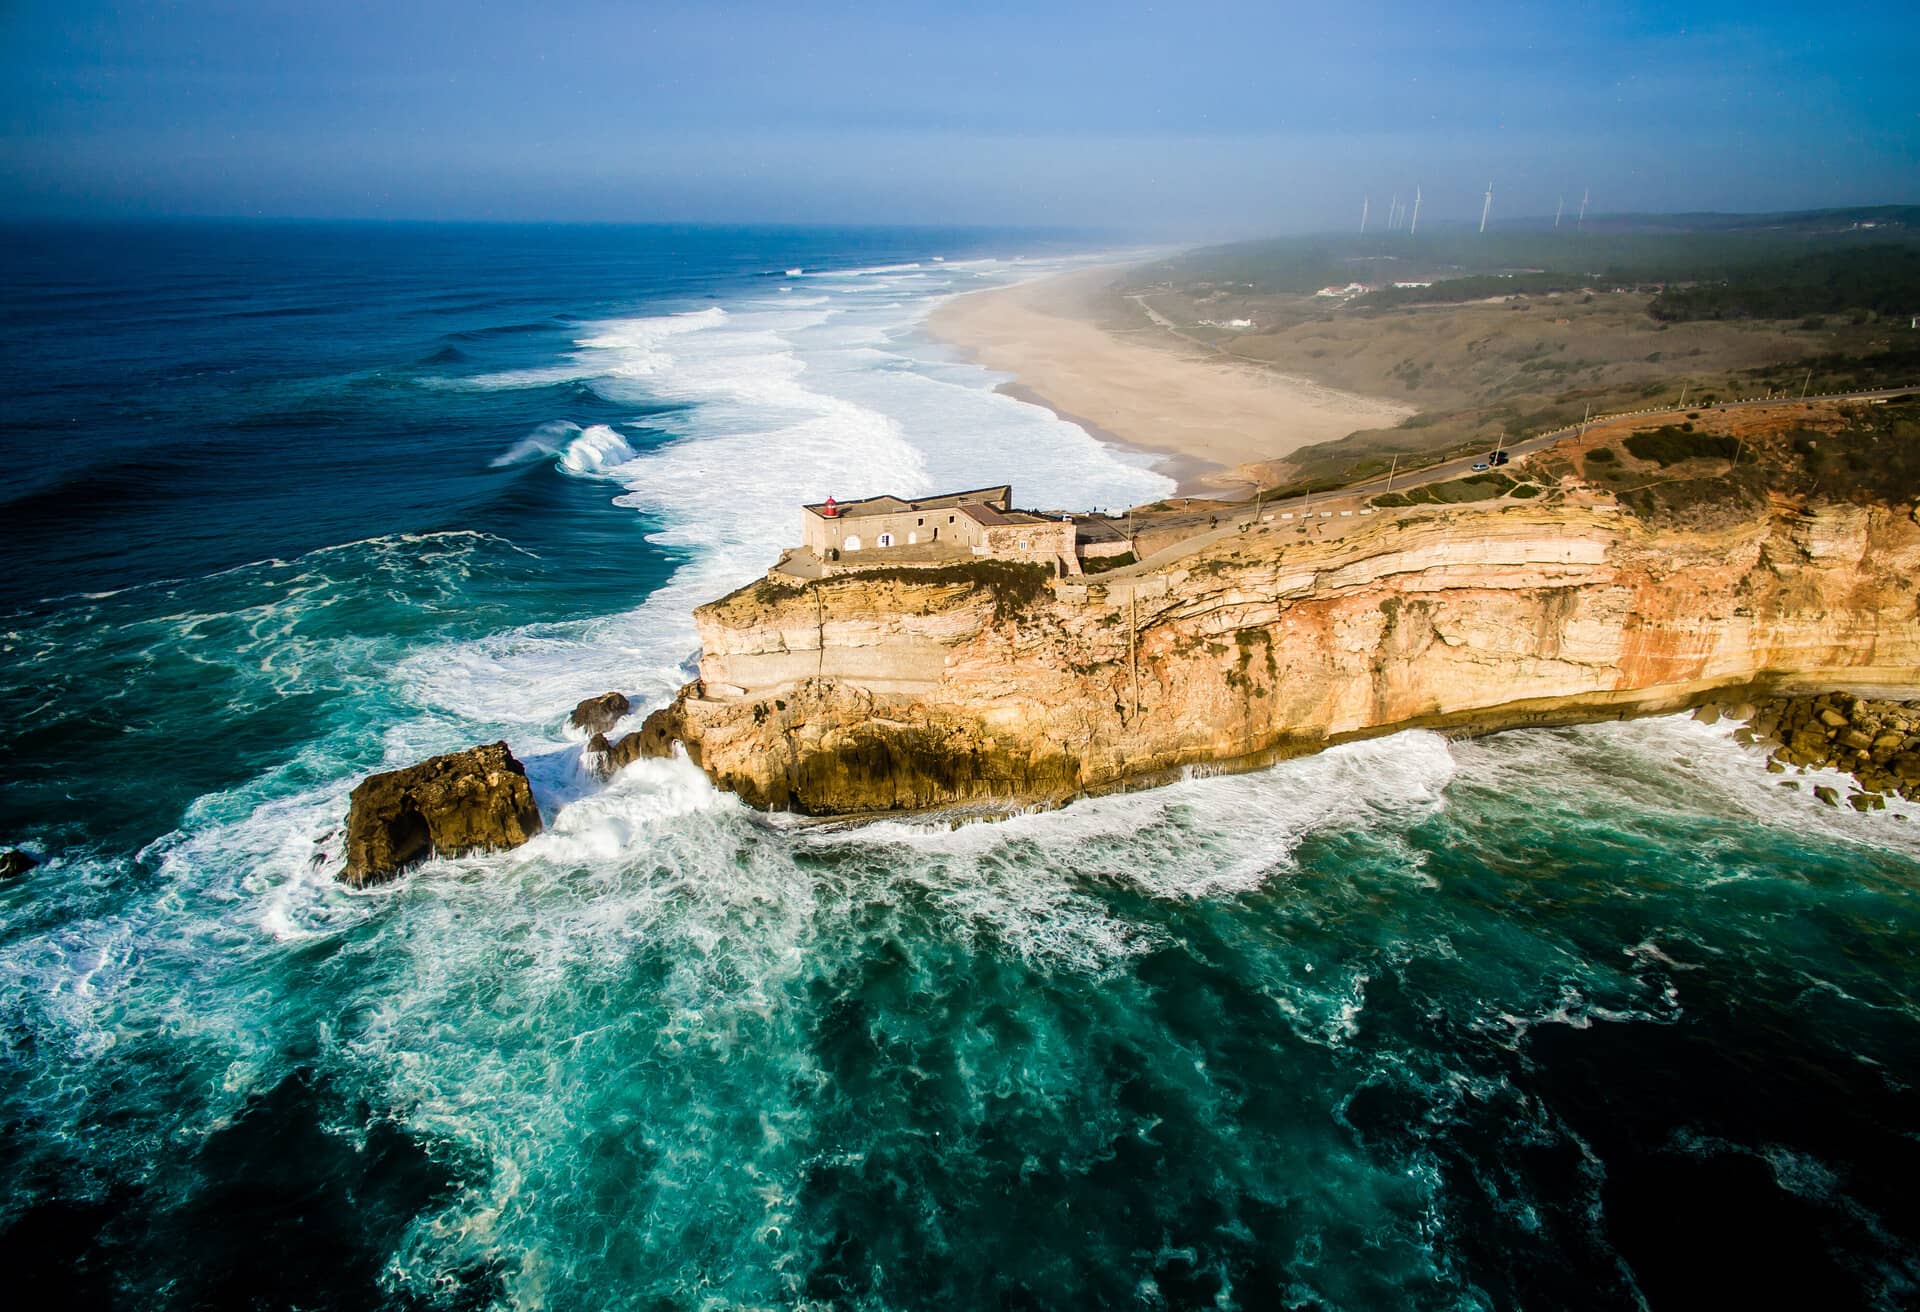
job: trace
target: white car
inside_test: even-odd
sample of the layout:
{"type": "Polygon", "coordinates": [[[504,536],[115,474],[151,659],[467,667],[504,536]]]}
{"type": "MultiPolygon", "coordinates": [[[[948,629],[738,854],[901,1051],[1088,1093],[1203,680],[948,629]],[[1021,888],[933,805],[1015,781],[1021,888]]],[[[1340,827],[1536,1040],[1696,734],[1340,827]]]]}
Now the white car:
{"type": "Polygon", "coordinates": [[[1485,461],[1474,463],[1471,468],[1476,472],[1486,471],[1490,467],[1485,461]]]}

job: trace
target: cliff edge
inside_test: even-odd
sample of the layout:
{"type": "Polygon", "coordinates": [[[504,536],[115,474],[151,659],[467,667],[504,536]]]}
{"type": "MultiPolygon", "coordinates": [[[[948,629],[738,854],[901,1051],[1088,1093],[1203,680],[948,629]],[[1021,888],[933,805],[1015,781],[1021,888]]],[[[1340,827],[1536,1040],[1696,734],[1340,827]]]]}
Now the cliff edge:
{"type": "MultiPolygon", "coordinates": [[[[1909,688],[1920,683],[1920,533],[1908,505],[1828,500],[1720,461],[1646,468],[1662,499],[1635,504],[1582,482],[1562,450],[1537,475],[1553,495],[1481,508],[1429,507],[1299,524],[1257,522],[1161,567],[1059,582],[1032,568],[986,561],[942,569],[882,569],[794,584],[763,580],[697,610],[701,676],[635,734],[628,754],[683,750],[717,782],[756,806],[838,816],[972,804],[1028,805],[1172,777],[1187,766],[1247,768],[1352,738],[1423,726],[1475,732],[1678,709],[1724,689],[1909,688]]],[[[1608,458],[1611,473],[1637,466],[1625,450],[1608,458]]]]}

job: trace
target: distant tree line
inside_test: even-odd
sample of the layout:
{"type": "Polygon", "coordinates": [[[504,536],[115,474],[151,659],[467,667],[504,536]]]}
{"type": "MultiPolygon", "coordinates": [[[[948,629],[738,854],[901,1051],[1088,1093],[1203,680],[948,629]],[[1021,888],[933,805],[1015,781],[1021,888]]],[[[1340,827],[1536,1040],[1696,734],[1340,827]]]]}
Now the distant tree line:
{"type": "MultiPolygon", "coordinates": [[[[1835,230],[1830,223],[1811,229],[1775,223],[1732,231],[1717,227],[1598,232],[1530,229],[1479,234],[1469,226],[1441,226],[1419,233],[1324,234],[1270,239],[1194,250],[1137,270],[1128,280],[1136,287],[1168,282],[1195,290],[1212,287],[1253,294],[1308,293],[1329,285],[1435,279],[1435,287],[1416,289],[1422,302],[1575,286],[1681,284],[1666,305],[1683,305],[1680,293],[1723,285],[1731,291],[1775,286],[1797,290],[1772,304],[1812,305],[1764,317],[1800,317],[1863,308],[1886,314],[1920,313],[1920,304],[1907,305],[1915,261],[1920,259],[1920,223],[1866,230],[1835,230]],[[1512,275],[1500,286],[1474,292],[1471,280],[1490,275],[1512,275]],[[1824,285],[1841,293],[1821,300],[1812,294],[1824,285]],[[1875,283],[1884,284],[1872,299],[1863,299],[1875,283]]],[[[1386,298],[1370,304],[1404,304],[1386,298]]]]}
{"type": "Polygon", "coordinates": [[[1883,244],[1808,254],[1765,267],[1737,270],[1722,279],[1669,288],[1655,296],[1648,309],[1655,318],[1671,322],[1710,319],[1790,319],[1824,315],[1871,314],[1904,316],[1920,313],[1920,247],[1904,244],[1883,244]]]}
{"type": "Polygon", "coordinates": [[[1617,284],[1615,279],[1565,271],[1510,274],[1486,274],[1444,279],[1425,286],[1386,286],[1356,298],[1348,303],[1355,308],[1392,308],[1415,304],[1454,304],[1514,295],[1542,295],[1587,290],[1608,290],[1617,284]]]}

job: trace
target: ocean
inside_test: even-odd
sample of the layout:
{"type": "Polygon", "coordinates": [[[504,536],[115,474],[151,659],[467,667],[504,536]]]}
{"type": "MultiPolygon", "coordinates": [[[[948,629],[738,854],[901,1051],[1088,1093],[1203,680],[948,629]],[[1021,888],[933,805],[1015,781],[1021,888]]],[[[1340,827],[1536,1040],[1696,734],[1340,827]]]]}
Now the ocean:
{"type": "Polygon", "coordinates": [[[1115,257],[1078,239],[1032,231],[262,224],[7,228],[0,238],[0,399],[7,465],[0,603],[0,839],[44,863],[0,888],[0,1233],[9,1289],[78,1308],[1657,1308],[1744,1305],[1897,1308],[1920,1302],[1920,829],[1911,806],[1856,816],[1784,787],[1719,727],[1673,717],[1458,742],[1409,732],[1286,763],[959,829],[911,820],[822,830],[747,811],[681,761],[641,761],[601,787],[562,721],[576,700],[611,689],[660,705],[693,668],[692,607],[757,576],[798,533],[798,501],[1012,482],[1022,504],[1119,507],[1172,490],[1144,457],[1104,446],[922,333],[942,297],[1115,257]],[[527,765],[549,831],[514,853],[434,862],[390,886],[354,893],[333,880],[347,792],[364,773],[502,737],[527,765]]]}

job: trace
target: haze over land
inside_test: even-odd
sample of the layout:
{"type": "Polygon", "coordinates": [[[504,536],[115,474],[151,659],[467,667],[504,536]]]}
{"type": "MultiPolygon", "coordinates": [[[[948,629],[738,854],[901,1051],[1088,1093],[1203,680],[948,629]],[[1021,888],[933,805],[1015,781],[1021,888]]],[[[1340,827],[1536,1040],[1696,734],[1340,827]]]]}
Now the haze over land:
{"type": "Polygon", "coordinates": [[[156,6],[26,0],[0,11],[0,214],[90,216],[224,215],[434,219],[1048,224],[1202,237],[1349,226],[1370,194],[1378,212],[1420,183],[1428,222],[1477,219],[1487,179],[1496,183],[1495,219],[1544,214],[1589,187],[1599,210],[1765,210],[1920,199],[1915,27],[1901,5],[1823,7],[1816,17],[1784,5],[1461,6],[1094,5],[952,7],[916,0],[876,10],[729,0],[707,5],[227,4],[156,6]]]}

